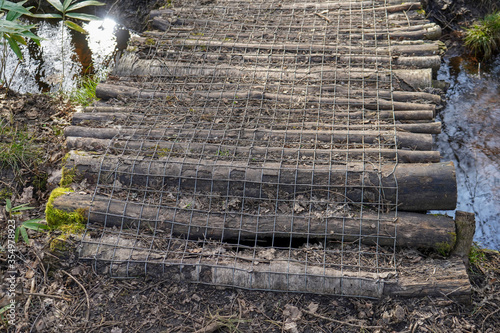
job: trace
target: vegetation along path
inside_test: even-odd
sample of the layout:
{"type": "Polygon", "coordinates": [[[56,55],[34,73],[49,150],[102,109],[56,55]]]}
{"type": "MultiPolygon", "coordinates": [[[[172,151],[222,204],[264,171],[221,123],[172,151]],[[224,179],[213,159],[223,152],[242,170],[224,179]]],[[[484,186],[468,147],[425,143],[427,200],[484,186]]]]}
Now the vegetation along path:
{"type": "Polygon", "coordinates": [[[194,1],[185,0],[149,13],[154,29],[132,40],[128,53],[119,60],[110,78],[96,88],[100,102],[74,115],[73,124],[65,129],[69,153],[66,157],[61,188],[54,191],[47,206],[47,222],[53,226],[68,220],[87,226],[79,249],[79,258],[91,261],[97,270],[118,277],[149,275],[221,286],[234,286],[247,289],[307,292],[362,297],[443,295],[466,303],[470,299],[471,287],[461,255],[469,252],[473,222],[468,215],[458,213],[456,219],[424,214],[428,210],[450,210],[457,204],[454,164],[441,161],[439,152],[432,150],[432,135],[440,132],[440,123],[433,120],[440,97],[432,79],[442,60],[441,28],[423,18],[420,2],[382,1],[324,1],[236,0],[194,1]],[[411,260],[412,249],[459,255],[441,259],[411,260]]]}

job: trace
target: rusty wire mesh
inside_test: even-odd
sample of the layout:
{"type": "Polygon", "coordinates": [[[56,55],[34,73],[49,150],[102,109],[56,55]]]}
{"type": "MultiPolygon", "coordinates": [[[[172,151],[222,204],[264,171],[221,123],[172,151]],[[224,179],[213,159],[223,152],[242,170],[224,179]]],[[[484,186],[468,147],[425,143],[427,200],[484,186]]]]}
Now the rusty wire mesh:
{"type": "MultiPolygon", "coordinates": [[[[343,286],[354,283],[363,284],[364,279],[395,271],[396,225],[398,185],[392,174],[380,175],[384,165],[396,165],[398,147],[391,93],[393,89],[391,41],[385,31],[390,25],[384,1],[318,1],[243,0],[193,1],[174,1],[164,14],[170,25],[165,32],[146,34],[148,48],[139,50],[140,61],[147,61],[147,75],[121,75],[126,85],[142,89],[136,98],[120,100],[120,104],[128,108],[127,118],[105,153],[94,195],[107,198],[107,205],[92,208],[90,213],[101,217],[103,225],[89,224],[83,242],[86,248],[80,256],[107,266],[112,276],[129,277],[139,274],[166,274],[198,282],[255,289],[324,292],[350,296],[352,290],[343,286]]],[[[372,290],[356,296],[376,296],[382,287],[369,278],[372,290]]]]}

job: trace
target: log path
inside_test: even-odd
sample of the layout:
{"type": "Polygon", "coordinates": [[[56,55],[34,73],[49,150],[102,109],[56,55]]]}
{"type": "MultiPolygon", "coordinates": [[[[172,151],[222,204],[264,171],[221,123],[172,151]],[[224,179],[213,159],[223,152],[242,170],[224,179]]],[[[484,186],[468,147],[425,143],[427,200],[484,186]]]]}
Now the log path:
{"type": "Polygon", "coordinates": [[[438,40],[442,29],[424,19],[417,2],[381,1],[214,0],[210,1],[182,0],[150,13],[152,30],[134,37],[109,79],[96,88],[100,102],[76,114],[66,132],[69,152],[64,170],[72,176],[72,190],[54,200],[53,207],[70,212],[81,208],[88,211],[88,223],[79,258],[89,259],[115,276],[133,276],[144,273],[210,284],[256,289],[309,292],[365,297],[441,295],[466,300],[471,294],[464,265],[457,259],[407,261],[407,248],[446,252],[453,248],[456,240],[455,222],[449,217],[426,215],[425,211],[455,209],[456,186],[454,165],[440,160],[439,152],[432,150],[432,135],[439,133],[441,124],[434,119],[441,98],[433,85],[433,77],[440,64],[443,47],[438,40]]]}

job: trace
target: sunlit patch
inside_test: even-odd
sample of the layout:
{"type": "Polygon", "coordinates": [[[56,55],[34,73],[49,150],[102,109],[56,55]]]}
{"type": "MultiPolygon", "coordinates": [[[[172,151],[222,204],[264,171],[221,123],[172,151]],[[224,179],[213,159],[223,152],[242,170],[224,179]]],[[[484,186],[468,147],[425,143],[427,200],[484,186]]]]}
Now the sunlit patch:
{"type": "Polygon", "coordinates": [[[78,79],[84,74],[96,74],[102,77],[105,76],[114,62],[114,56],[117,46],[117,34],[119,27],[115,21],[109,18],[101,20],[84,23],[83,27],[87,30],[88,35],[82,35],[63,26],[60,21],[50,20],[45,20],[37,22],[36,34],[43,38],[39,47],[34,43],[29,43],[27,47],[21,48],[25,59],[17,66],[17,59],[14,54],[8,54],[6,70],[7,77],[12,77],[11,89],[21,93],[55,92],[61,89],[67,91],[76,87],[78,79]]]}

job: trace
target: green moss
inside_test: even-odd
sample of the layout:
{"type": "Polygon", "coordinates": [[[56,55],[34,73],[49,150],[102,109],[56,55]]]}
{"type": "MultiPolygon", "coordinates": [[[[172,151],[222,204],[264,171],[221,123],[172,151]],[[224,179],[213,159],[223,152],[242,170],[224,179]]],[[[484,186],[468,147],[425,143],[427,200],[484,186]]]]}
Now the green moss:
{"type": "Polygon", "coordinates": [[[49,247],[51,251],[52,252],[59,251],[63,252],[69,249],[67,247],[66,245],[67,243],[66,241],[68,237],[68,235],[66,234],[64,234],[57,237],[50,241],[50,243],[49,247]]]}
{"type": "Polygon", "coordinates": [[[62,168],[62,176],[60,182],[60,187],[65,188],[69,186],[73,181],[76,174],[76,167],[70,168],[66,168],[64,165],[62,168]]]}
{"type": "Polygon", "coordinates": [[[5,199],[10,199],[12,196],[12,191],[6,188],[2,188],[4,189],[0,189],[0,202],[4,203],[5,199]]]}
{"type": "Polygon", "coordinates": [[[436,249],[439,254],[443,256],[449,256],[455,245],[456,241],[456,232],[451,232],[453,233],[449,233],[450,237],[450,241],[448,242],[441,242],[436,244],[436,249]]]}
{"type": "Polygon", "coordinates": [[[54,208],[53,205],[55,199],[67,193],[74,192],[69,188],[60,187],[53,190],[51,194],[47,203],[45,212],[46,216],[46,220],[48,225],[50,229],[59,229],[66,233],[77,233],[82,232],[85,228],[87,217],[86,211],[83,209],[77,209],[76,211],[70,212],[65,211],[54,208]]]}
{"type": "Polygon", "coordinates": [[[151,38],[147,38],[145,42],[146,45],[150,46],[154,46],[156,44],[155,40],[151,38]]]}

